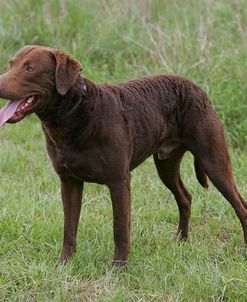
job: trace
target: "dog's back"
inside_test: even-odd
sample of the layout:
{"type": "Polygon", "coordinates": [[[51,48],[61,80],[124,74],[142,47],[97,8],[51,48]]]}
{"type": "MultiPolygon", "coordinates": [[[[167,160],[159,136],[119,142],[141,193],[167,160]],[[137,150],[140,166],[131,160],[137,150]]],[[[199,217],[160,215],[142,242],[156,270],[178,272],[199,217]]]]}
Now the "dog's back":
{"type": "Polygon", "coordinates": [[[97,86],[103,98],[108,100],[111,113],[115,111],[116,115],[120,109],[124,112],[128,126],[131,131],[133,150],[132,166],[135,167],[146,158],[152,154],[159,152],[161,157],[167,157],[171,151],[181,143],[183,135],[187,128],[192,129],[196,126],[198,119],[202,119],[208,115],[215,115],[211,104],[205,92],[195,84],[189,80],[176,76],[171,76],[159,75],[161,76],[147,77],[129,81],[122,84],[101,84],[97,86]]]}

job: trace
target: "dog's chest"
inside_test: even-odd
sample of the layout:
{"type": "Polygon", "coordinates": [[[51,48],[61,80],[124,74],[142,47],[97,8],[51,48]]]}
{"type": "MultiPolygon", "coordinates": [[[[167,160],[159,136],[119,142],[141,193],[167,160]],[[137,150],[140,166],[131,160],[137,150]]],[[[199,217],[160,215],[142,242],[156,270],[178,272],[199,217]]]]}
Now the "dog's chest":
{"type": "Polygon", "coordinates": [[[67,177],[71,177],[82,180],[92,180],[93,181],[96,177],[93,169],[92,168],[92,163],[89,152],[81,146],[73,142],[69,136],[65,135],[58,135],[61,133],[52,132],[48,129],[44,129],[46,140],[47,150],[52,163],[54,168],[58,175],[67,177]]]}
{"type": "Polygon", "coordinates": [[[86,180],[90,181],[91,179],[92,181],[97,178],[95,174],[94,170],[92,166],[90,156],[87,156],[87,152],[83,150],[78,150],[73,146],[65,145],[60,148],[52,146],[47,146],[48,153],[51,159],[54,168],[58,175],[67,177],[71,177],[82,181],[86,180]]]}

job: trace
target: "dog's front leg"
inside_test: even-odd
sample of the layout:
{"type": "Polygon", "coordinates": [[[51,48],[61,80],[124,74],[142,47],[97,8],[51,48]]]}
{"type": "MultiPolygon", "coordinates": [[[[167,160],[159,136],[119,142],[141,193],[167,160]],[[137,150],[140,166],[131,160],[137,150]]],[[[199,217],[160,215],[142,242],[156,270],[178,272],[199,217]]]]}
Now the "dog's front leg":
{"type": "Polygon", "coordinates": [[[128,255],[131,249],[130,236],[131,213],[130,194],[130,174],[123,180],[119,181],[115,181],[109,184],[108,185],[110,191],[112,203],[113,211],[113,226],[114,232],[115,252],[112,264],[115,266],[119,266],[125,264],[127,261],[128,255]]]}
{"type": "Polygon", "coordinates": [[[61,192],[63,204],[64,214],[64,235],[63,246],[60,261],[62,263],[66,262],[71,255],[76,251],[76,237],[81,207],[82,194],[83,188],[83,182],[79,182],[70,178],[61,178],[61,192]]]}

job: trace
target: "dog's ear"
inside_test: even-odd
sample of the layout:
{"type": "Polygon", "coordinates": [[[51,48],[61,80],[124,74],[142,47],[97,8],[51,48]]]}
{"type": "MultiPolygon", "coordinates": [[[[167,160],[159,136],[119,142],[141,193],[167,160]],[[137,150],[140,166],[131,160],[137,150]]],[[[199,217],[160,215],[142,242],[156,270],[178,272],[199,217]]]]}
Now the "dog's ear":
{"type": "Polygon", "coordinates": [[[53,53],[55,58],[56,63],[55,78],[57,92],[61,95],[65,95],[75,82],[78,76],[80,71],[82,70],[82,66],[80,62],[72,58],[67,54],[63,52],[56,51],[53,53]]]}

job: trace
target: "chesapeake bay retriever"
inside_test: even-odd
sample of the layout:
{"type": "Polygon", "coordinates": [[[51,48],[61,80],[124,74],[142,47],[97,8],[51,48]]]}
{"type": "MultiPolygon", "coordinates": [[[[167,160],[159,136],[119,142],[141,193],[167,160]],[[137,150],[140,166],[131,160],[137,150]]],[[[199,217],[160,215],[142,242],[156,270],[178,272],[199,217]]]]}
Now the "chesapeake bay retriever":
{"type": "Polygon", "coordinates": [[[115,251],[112,264],[120,265],[126,262],[131,248],[130,235],[131,216],[130,195],[130,172],[152,154],[160,179],[175,196],[180,215],[177,234],[180,239],[188,238],[188,228],[191,209],[191,196],[185,188],[180,176],[180,163],[184,154],[188,150],[193,154],[197,179],[203,187],[207,188],[207,176],[233,207],[242,225],[245,243],[247,243],[247,204],[240,195],[234,182],[230,160],[222,126],[205,92],[189,80],[176,76],[164,75],[144,78],[121,84],[96,84],[80,75],[82,68],[80,63],[65,53],[51,48],[31,45],[23,48],[11,59],[9,71],[0,76],[0,97],[11,101],[0,110],[0,124],[17,122],[32,113],[36,113],[40,120],[45,134],[48,152],[53,166],[60,178],[64,213],[64,235],[63,246],[60,261],[64,262],[76,251],[76,236],[81,206],[83,182],[91,182],[108,185],[112,199],[115,251]]]}

